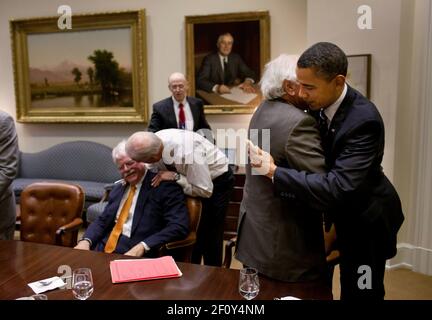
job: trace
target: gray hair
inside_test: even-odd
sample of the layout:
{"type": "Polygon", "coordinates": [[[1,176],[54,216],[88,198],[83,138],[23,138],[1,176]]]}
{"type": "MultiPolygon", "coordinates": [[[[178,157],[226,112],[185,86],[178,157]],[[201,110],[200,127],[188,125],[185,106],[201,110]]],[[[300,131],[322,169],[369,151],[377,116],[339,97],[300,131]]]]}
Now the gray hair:
{"type": "Polygon", "coordinates": [[[231,37],[231,38],[234,43],[234,39],[231,33],[227,32],[225,33],[224,33],[218,36],[217,43],[218,46],[222,40],[225,36],[227,36],[231,37]]]}
{"type": "Polygon", "coordinates": [[[126,151],[129,156],[136,161],[143,162],[148,162],[152,158],[158,155],[161,149],[162,145],[162,141],[154,132],[150,132],[140,131],[142,132],[137,132],[130,136],[126,143],[126,151]]]}
{"type": "Polygon", "coordinates": [[[126,147],[126,140],[124,139],[115,146],[112,151],[112,158],[115,163],[121,158],[125,156],[127,156],[126,147]]]}
{"type": "Polygon", "coordinates": [[[283,88],[283,84],[284,80],[296,81],[296,66],[298,58],[298,55],[293,55],[281,54],[276,58],[266,64],[264,70],[263,75],[260,81],[260,85],[263,95],[267,100],[282,97],[285,93],[283,88]]]}

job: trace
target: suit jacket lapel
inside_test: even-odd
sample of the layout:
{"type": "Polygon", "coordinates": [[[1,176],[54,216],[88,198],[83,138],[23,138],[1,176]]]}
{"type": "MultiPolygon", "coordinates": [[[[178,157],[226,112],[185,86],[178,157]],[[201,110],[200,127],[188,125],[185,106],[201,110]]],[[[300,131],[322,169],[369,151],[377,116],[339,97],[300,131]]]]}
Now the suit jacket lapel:
{"type": "Polygon", "coordinates": [[[169,126],[168,127],[178,128],[178,126],[174,109],[174,104],[172,98],[173,97],[170,97],[166,106],[165,115],[166,113],[167,121],[169,122],[169,126]]]}
{"type": "Polygon", "coordinates": [[[194,123],[193,130],[193,131],[197,131],[197,126],[199,122],[199,113],[197,109],[193,103],[192,103],[188,97],[186,98],[189,104],[190,108],[193,118],[194,123]]]}
{"type": "Polygon", "coordinates": [[[348,89],[345,97],[335,114],[331,122],[329,130],[327,136],[327,141],[329,149],[328,152],[330,152],[334,147],[334,143],[337,136],[340,136],[342,125],[344,122],[350,107],[352,104],[355,97],[354,91],[347,85],[348,89]]]}
{"type": "Polygon", "coordinates": [[[140,190],[135,208],[133,221],[132,225],[131,236],[131,238],[134,233],[140,221],[144,214],[144,210],[145,204],[147,200],[152,187],[150,186],[151,180],[155,174],[154,174],[149,171],[148,171],[144,179],[140,190]]]}
{"type": "Polygon", "coordinates": [[[219,55],[217,52],[216,54],[217,68],[219,76],[219,83],[223,83],[224,79],[224,72],[221,64],[221,60],[219,55]]]}

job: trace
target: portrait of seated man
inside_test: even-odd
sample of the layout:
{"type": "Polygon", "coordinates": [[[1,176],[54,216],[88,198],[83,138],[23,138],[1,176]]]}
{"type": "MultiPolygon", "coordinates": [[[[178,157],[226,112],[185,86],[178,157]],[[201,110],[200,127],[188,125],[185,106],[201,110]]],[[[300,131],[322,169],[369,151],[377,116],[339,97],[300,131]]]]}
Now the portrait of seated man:
{"type": "Polygon", "coordinates": [[[216,93],[221,94],[230,93],[233,86],[237,86],[246,93],[254,93],[256,89],[252,86],[255,82],[255,75],[251,68],[247,66],[239,54],[232,52],[234,40],[233,36],[229,33],[224,33],[219,36],[217,42],[217,52],[210,53],[204,58],[197,75],[196,86],[198,90],[202,90],[209,93],[216,93]]]}

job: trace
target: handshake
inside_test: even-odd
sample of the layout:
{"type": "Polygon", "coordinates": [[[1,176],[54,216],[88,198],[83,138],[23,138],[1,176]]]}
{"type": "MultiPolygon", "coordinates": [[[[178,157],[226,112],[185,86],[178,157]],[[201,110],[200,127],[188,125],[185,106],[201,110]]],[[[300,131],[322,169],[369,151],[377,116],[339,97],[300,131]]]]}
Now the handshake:
{"type": "Polygon", "coordinates": [[[276,166],[272,157],[268,152],[264,151],[260,148],[252,143],[249,139],[246,140],[247,148],[253,175],[264,175],[272,179],[275,171],[276,170],[276,166]]]}

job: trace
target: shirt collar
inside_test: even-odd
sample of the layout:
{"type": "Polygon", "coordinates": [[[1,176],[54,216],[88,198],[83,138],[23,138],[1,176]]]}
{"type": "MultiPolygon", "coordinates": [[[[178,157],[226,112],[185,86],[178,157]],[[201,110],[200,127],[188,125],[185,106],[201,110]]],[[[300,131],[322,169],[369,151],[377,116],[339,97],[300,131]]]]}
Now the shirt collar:
{"type": "Polygon", "coordinates": [[[221,62],[222,64],[224,61],[225,58],[228,63],[228,56],[224,56],[220,54],[218,54],[221,62]]]}
{"type": "Polygon", "coordinates": [[[171,96],[173,103],[174,106],[178,108],[179,104],[181,103],[185,106],[187,102],[186,97],[184,98],[182,102],[178,102],[173,96],[171,96]]]}
{"type": "Polygon", "coordinates": [[[331,122],[338,109],[346,95],[347,91],[347,86],[345,82],[344,87],[344,88],[341,94],[337,100],[332,104],[328,107],[323,110],[329,121],[329,123],[331,122]]]}

